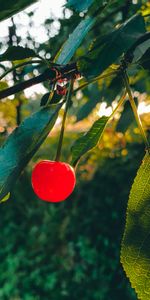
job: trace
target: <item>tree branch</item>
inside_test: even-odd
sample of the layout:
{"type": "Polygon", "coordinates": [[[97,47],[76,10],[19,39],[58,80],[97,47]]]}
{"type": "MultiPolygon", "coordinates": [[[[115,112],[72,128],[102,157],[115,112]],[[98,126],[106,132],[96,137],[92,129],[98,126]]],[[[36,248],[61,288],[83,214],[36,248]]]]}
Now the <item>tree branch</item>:
{"type": "Polygon", "coordinates": [[[17,84],[11,87],[0,91],[0,99],[2,99],[14,94],[15,94],[34,85],[38,84],[47,80],[50,80],[51,83],[53,83],[62,78],[66,78],[70,79],[73,76],[79,75],[79,72],[77,68],[76,63],[72,63],[65,66],[61,66],[47,69],[41,74],[33,78],[23,82],[17,84]]]}

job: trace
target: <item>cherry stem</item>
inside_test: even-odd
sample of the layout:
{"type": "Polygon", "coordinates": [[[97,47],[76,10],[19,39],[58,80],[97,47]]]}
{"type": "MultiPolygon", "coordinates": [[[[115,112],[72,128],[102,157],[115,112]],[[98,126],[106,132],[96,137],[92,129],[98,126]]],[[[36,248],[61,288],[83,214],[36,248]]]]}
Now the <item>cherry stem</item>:
{"type": "Polygon", "coordinates": [[[132,93],[129,83],[129,79],[127,74],[124,70],[123,77],[124,82],[126,89],[126,90],[128,94],[130,103],[136,120],[138,126],[142,136],[145,144],[146,146],[146,150],[148,150],[149,155],[150,153],[150,146],[145,133],[143,126],[138,113],[137,110],[137,109],[132,93]]]}
{"type": "Polygon", "coordinates": [[[69,85],[68,91],[66,97],[66,104],[63,117],[61,129],[58,143],[57,151],[55,161],[59,161],[60,159],[62,147],[63,140],[65,127],[65,123],[68,109],[70,104],[71,97],[73,89],[74,80],[72,79],[71,78],[69,85]]]}

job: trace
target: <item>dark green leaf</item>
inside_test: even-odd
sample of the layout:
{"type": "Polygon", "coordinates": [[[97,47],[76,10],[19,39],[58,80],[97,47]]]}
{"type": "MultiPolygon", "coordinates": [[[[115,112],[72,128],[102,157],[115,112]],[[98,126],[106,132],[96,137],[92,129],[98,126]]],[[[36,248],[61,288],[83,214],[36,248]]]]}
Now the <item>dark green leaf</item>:
{"type": "Polygon", "coordinates": [[[94,123],[89,131],[78,139],[78,141],[77,139],[71,149],[72,155],[72,164],[75,166],[78,161],[81,157],[83,155],[94,147],[96,146],[102,135],[104,129],[109,119],[109,118],[104,116],[99,119],[94,123]]]}
{"type": "Polygon", "coordinates": [[[126,53],[126,55],[125,55],[128,61],[128,57],[129,59],[129,60],[134,62],[138,60],[146,51],[150,46],[150,32],[146,32],[140,37],[139,38],[135,43],[130,47],[126,53]]]}
{"type": "Polygon", "coordinates": [[[112,80],[107,88],[105,88],[104,93],[104,99],[107,103],[108,104],[112,104],[112,100],[113,102],[117,96],[121,92],[123,87],[123,83],[121,75],[120,74],[118,75],[112,79],[112,80]]]}
{"type": "Polygon", "coordinates": [[[82,120],[88,116],[90,114],[97,104],[97,103],[101,101],[101,100],[100,96],[99,98],[89,99],[80,109],[77,114],[77,118],[76,121],[78,122],[82,120]]]}
{"type": "Polygon", "coordinates": [[[21,0],[17,1],[11,0],[8,1],[0,0],[0,21],[1,21],[19,12],[27,7],[32,4],[38,1],[36,0],[21,0]]]}
{"type": "Polygon", "coordinates": [[[130,103],[128,102],[126,102],[124,106],[124,110],[121,114],[121,116],[117,124],[116,131],[118,131],[124,133],[125,133],[128,128],[133,121],[133,114],[130,103]]]}
{"type": "Polygon", "coordinates": [[[43,96],[40,102],[40,106],[45,106],[49,98],[50,94],[50,92],[49,92],[44,95],[43,96]]]}
{"type": "Polygon", "coordinates": [[[135,61],[139,60],[150,47],[150,39],[149,39],[137,46],[133,54],[134,56],[134,61],[135,61]]]}
{"type": "Polygon", "coordinates": [[[84,11],[88,9],[94,1],[95,0],[81,0],[83,1],[75,0],[68,0],[66,6],[67,7],[72,8],[76,10],[82,12],[80,11],[84,11]]]}
{"type": "Polygon", "coordinates": [[[88,32],[92,27],[95,21],[94,18],[90,17],[87,17],[79,23],[75,30],[73,32],[69,37],[60,50],[55,59],[55,63],[56,62],[59,64],[67,64],[73,56],[75,52],[80,45],[83,40],[88,32]]]}
{"type": "Polygon", "coordinates": [[[0,61],[11,61],[20,60],[32,57],[36,57],[37,55],[34,51],[34,50],[28,48],[24,48],[20,46],[13,46],[9,47],[1,56],[0,54],[0,61]]]}
{"type": "Polygon", "coordinates": [[[138,62],[143,68],[149,71],[150,71],[150,48],[149,48],[140,59],[138,62]]]}
{"type": "MultiPolygon", "coordinates": [[[[119,132],[125,133],[128,128],[134,120],[133,116],[133,112],[131,108],[130,102],[128,101],[127,101],[124,106],[124,109],[122,113],[121,112],[121,116],[117,124],[116,131],[121,131],[119,132]]],[[[135,100],[135,103],[137,103],[137,99],[133,99],[135,100]]]]}
{"type": "Polygon", "coordinates": [[[86,56],[81,58],[78,64],[79,69],[82,74],[87,77],[94,77],[99,75],[120,57],[124,53],[128,50],[145,31],[145,26],[143,17],[140,15],[135,15],[127,21],[121,25],[118,29],[116,29],[110,34],[108,34],[108,39],[103,39],[102,44],[101,41],[99,47],[96,43],[96,48],[94,48],[94,44],[91,51],[86,56]]]}
{"type": "Polygon", "coordinates": [[[50,105],[52,106],[42,108],[41,110],[35,113],[28,118],[23,121],[19,127],[15,129],[11,135],[8,138],[6,142],[0,149],[0,166],[1,164],[0,173],[0,198],[3,199],[11,190],[15,182],[24,168],[45,139],[55,123],[60,107],[61,109],[62,103],[57,105],[50,105]]]}
{"type": "Polygon", "coordinates": [[[97,86],[96,84],[92,84],[91,94],[87,95],[89,99],[80,109],[77,114],[77,121],[80,121],[87,117],[90,114],[97,104],[98,103],[102,101],[102,99],[108,103],[106,104],[112,104],[112,101],[114,101],[116,97],[121,91],[123,87],[123,83],[122,78],[120,75],[120,74],[115,77],[112,80],[108,86],[105,84],[104,83],[102,89],[98,90],[97,91],[97,86]]]}
{"type": "Polygon", "coordinates": [[[139,170],[135,179],[130,193],[127,211],[127,216],[125,230],[122,243],[121,256],[121,262],[125,271],[127,276],[128,276],[132,286],[135,290],[138,296],[138,299],[145,300],[150,300],[150,274],[149,270],[150,264],[150,155],[146,154],[144,158],[143,162],[139,170]]]}
{"type": "Polygon", "coordinates": [[[63,98],[62,95],[57,94],[57,93],[55,90],[54,93],[50,102],[52,104],[56,104],[57,103],[63,98]]]}
{"type": "Polygon", "coordinates": [[[99,91],[97,83],[93,83],[95,84],[90,85],[84,90],[84,94],[87,96],[88,100],[79,110],[77,114],[77,122],[82,120],[88,116],[90,114],[97,104],[98,103],[102,101],[102,98],[104,93],[104,89],[100,90],[99,91]]]}

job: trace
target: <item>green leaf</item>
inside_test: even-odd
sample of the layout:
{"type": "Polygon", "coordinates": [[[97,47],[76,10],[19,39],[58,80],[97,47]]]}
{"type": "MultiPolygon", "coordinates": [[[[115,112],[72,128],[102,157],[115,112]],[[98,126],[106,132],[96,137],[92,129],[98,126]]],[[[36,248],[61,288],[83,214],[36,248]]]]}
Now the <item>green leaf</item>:
{"type": "Polygon", "coordinates": [[[96,146],[101,137],[105,127],[109,119],[110,118],[103,116],[105,117],[102,117],[96,121],[94,123],[88,132],[82,136],[77,140],[75,142],[71,149],[72,157],[72,164],[75,166],[82,155],[83,155],[88,151],[92,149],[92,148],[96,146]]]}
{"type": "MultiPolygon", "coordinates": [[[[119,132],[125,133],[126,131],[134,120],[133,113],[130,102],[128,100],[124,105],[124,109],[122,113],[121,112],[121,116],[117,124],[116,131],[121,131],[119,132]]],[[[134,98],[136,105],[138,104],[137,100],[138,99],[134,97],[134,98]]]]}
{"type": "Polygon", "coordinates": [[[0,203],[6,202],[10,197],[10,191],[5,197],[0,200],[0,203]]]}
{"type": "Polygon", "coordinates": [[[134,44],[145,31],[144,18],[140,15],[135,15],[127,21],[121,25],[118,29],[116,29],[111,33],[104,37],[102,37],[102,41],[99,41],[99,43],[95,43],[96,45],[95,47],[93,43],[92,48],[86,56],[79,59],[78,66],[79,70],[84,76],[89,77],[94,77],[100,74],[112,64],[124,53],[134,44]]]}
{"type": "Polygon", "coordinates": [[[135,179],[130,193],[127,211],[126,225],[122,243],[121,256],[121,262],[126,273],[126,274],[130,281],[132,286],[135,290],[140,300],[149,300],[150,298],[150,239],[150,155],[146,154],[143,160],[143,162],[139,170],[135,179]]]}
{"type": "Polygon", "coordinates": [[[93,83],[95,84],[90,85],[84,90],[84,94],[88,99],[88,101],[81,107],[77,113],[77,122],[82,120],[88,116],[90,114],[97,104],[98,103],[102,101],[102,98],[104,93],[104,89],[103,87],[100,91],[97,83],[93,83]]]}
{"type": "Polygon", "coordinates": [[[0,21],[2,21],[10,17],[24,9],[30,5],[38,1],[36,0],[18,0],[20,1],[8,0],[9,1],[0,0],[0,9],[1,7],[0,14],[0,21]]]}
{"type": "Polygon", "coordinates": [[[48,101],[50,94],[50,92],[49,92],[45,94],[44,94],[42,98],[41,97],[40,106],[45,106],[48,101]]]}
{"type": "Polygon", "coordinates": [[[94,1],[95,0],[81,0],[83,1],[75,0],[68,0],[66,6],[66,7],[75,9],[76,10],[80,12],[87,10],[91,5],[94,1]]]}
{"type": "Polygon", "coordinates": [[[62,106],[62,102],[61,104],[53,105],[43,108],[26,119],[22,122],[20,126],[13,131],[13,132],[8,138],[6,142],[0,149],[0,160],[1,164],[0,171],[0,199],[3,199],[11,190],[15,182],[19,176],[21,172],[38,149],[45,139],[55,123],[58,115],[59,110],[62,106]]]}
{"type": "Polygon", "coordinates": [[[107,88],[105,88],[104,93],[104,98],[107,103],[108,104],[112,104],[112,101],[116,100],[115,99],[120,93],[121,92],[124,85],[123,86],[123,82],[121,74],[118,75],[112,79],[112,80],[107,88]]]}
{"type": "Polygon", "coordinates": [[[137,46],[133,54],[134,56],[134,60],[132,61],[136,61],[139,60],[150,47],[150,39],[149,39],[137,46]]]}
{"type": "Polygon", "coordinates": [[[11,46],[1,55],[0,56],[0,61],[10,61],[21,60],[32,57],[36,57],[38,56],[34,51],[34,50],[28,48],[24,48],[20,46],[11,46]]]}
{"type": "Polygon", "coordinates": [[[57,93],[55,90],[54,93],[50,102],[52,104],[56,104],[57,103],[63,98],[62,95],[57,94],[57,93]]]}
{"type": "Polygon", "coordinates": [[[144,69],[150,71],[150,48],[149,48],[140,59],[138,62],[144,69]]]}
{"type": "Polygon", "coordinates": [[[124,110],[121,114],[121,116],[117,124],[116,131],[118,131],[124,133],[125,133],[128,128],[133,121],[134,121],[133,116],[133,114],[130,103],[131,102],[127,101],[124,106],[124,110]]]}
{"type": "Polygon", "coordinates": [[[98,98],[90,99],[80,108],[80,109],[77,114],[77,118],[76,121],[78,122],[84,119],[90,114],[97,104],[98,103],[101,101],[101,97],[98,98]]]}
{"type": "Polygon", "coordinates": [[[8,0],[9,1],[0,0],[0,9],[1,7],[0,14],[0,21],[2,21],[6,19],[7,18],[8,18],[24,9],[30,5],[38,1],[36,0],[18,0],[20,1],[8,0]]]}
{"type": "Polygon", "coordinates": [[[73,56],[75,52],[80,45],[83,40],[88,32],[92,27],[95,21],[95,19],[91,17],[88,17],[86,18],[80,22],[68,39],[64,44],[58,53],[55,59],[55,62],[59,64],[67,64],[73,56]]]}

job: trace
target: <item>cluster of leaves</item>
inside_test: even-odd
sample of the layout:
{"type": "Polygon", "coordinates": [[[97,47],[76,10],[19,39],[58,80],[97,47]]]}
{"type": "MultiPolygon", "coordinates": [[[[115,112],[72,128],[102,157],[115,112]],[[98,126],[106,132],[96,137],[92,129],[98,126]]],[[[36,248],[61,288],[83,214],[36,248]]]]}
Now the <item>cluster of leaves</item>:
{"type": "MultiPolygon", "coordinates": [[[[128,50],[142,37],[145,32],[144,18],[138,14],[122,24],[119,28],[115,29],[112,32],[96,38],[98,39],[90,46],[90,49],[86,56],[79,57],[77,63],[78,69],[84,77],[94,77],[98,76],[117,60],[120,56],[128,50]]],[[[56,56],[54,61],[58,64],[67,64],[73,56],[75,52],[88,32],[97,21],[97,19],[94,15],[95,7],[94,5],[89,13],[90,16],[86,16],[77,26],[56,56]]],[[[27,162],[22,164],[22,156],[20,156],[20,151],[15,141],[15,150],[16,154],[19,158],[17,164],[14,160],[14,164],[3,169],[1,173],[1,198],[7,197],[6,191],[10,192],[16,179],[13,175],[17,167],[17,172],[18,176],[22,169],[32,156],[28,157],[28,145],[22,144],[25,146],[24,153],[24,161],[27,162]],[[8,177],[12,179],[8,181],[8,177]],[[7,176],[4,175],[6,171],[7,176]]],[[[94,146],[95,146],[101,135],[105,124],[107,123],[108,119],[104,123],[104,126],[102,120],[96,122],[93,126],[96,127],[98,123],[99,125],[98,131],[93,130],[92,127],[88,135],[75,144],[72,149],[73,157],[73,164],[77,163],[81,156],[94,146]],[[84,150],[79,145],[85,143],[84,150]],[[90,135],[92,135],[92,139],[94,139],[94,144],[92,141],[90,135]]],[[[11,61],[22,60],[36,56],[40,58],[33,50],[26,48],[12,46],[3,53],[0,58],[1,62],[7,60],[11,61]]],[[[28,132],[24,130],[26,122],[30,125],[30,133],[33,137],[33,141],[36,132],[32,126],[32,116],[22,124],[19,131],[19,139],[25,140],[28,132]]],[[[77,5],[76,2],[68,2],[68,6],[70,5],[80,11],[84,11],[91,5],[93,1],[85,2],[85,4],[77,5]]],[[[1,156],[4,157],[4,152],[7,157],[9,155],[6,150],[9,144],[12,149],[12,140],[16,139],[17,133],[15,132],[9,138],[6,145],[1,150],[1,156]]],[[[99,8],[101,12],[106,6],[99,2],[99,8]]],[[[38,148],[37,142],[34,142],[35,151],[38,148]]],[[[42,118],[43,110],[41,110],[41,120],[42,118]]],[[[44,114],[49,114],[47,109],[44,114]]],[[[114,80],[118,80],[118,74],[117,76],[114,80]]],[[[56,105],[56,112],[58,112],[58,108],[56,105]]],[[[38,116],[40,119],[40,112],[38,112],[38,116]]],[[[122,84],[120,84],[120,89],[122,88],[122,84]]],[[[32,155],[36,152],[32,151],[32,155]]],[[[113,87],[113,82],[110,83],[113,87]]]]}
{"type": "MultiPolygon", "coordinates": [[[[137,79],[134,85],[136,91],[141,91],[141,81],[145,89],[147,79],[146,78],[149,73],[149,40],[148,25],[143,16],[140,12],[143,8],[142,4],[145,4],[145,12],[148,8],[148,4],[142,2],[136,6],[127,2],[114,1],[113,4],[108,1],[99,1],[95,0],[84,1],[68,0],[67,5],[74,12],[71,20],[75,15],[79,22],[75,28],[56,55],[56,53],[52,53],[54,60],[50,62],[38,55],[38,49],[33,50],[28,48],[23,48],[19,46],[10,46],[0,57],[0,62],[9,61],[13,62],[13,71],[28,64],[32,64],[34,58],[38,59],[35,63],[40,63],[40,67],[36,68],[41,72],[54,66],[67,65],[73,57],[78,70],[84,77],[79,84],[79,88],[86,87],[82,94],[86,96],[88,93],[88,100],[81,109],[78,110],[77,117],[78,121],[86,117],[96,105],[104,99],[109,103],[122,94],[123,84],[119,66],[124,67],[123,62],[128,69],[128,73],[141,74],[140,79],[140,85],[137,79]],[[110,27],[109,21],[110,15],[117,15],[113,20],[110,27]],[[100,81],[101,77],[106,78],[111,74],[114,78],[100,81]],[[88,42],[82,43],[89,31],[89,37],[88,42]],[[144,68],[139,72],[139,66],[144,68]],[[122,17],[118,20],[120,12],[122,17]],[[132,16],[133,12],[139,12],[132,16]],[[19,65],[15,64],[19,59],[19,65]],[[89,84],[93,85],[91,90],[89,84]],[[96,80],[98,84],[93,84],[96,80]]],[[[49,94],[40,102],[46,106],[27,118],[8,138],[6,142],[0,149],[1,168],[0,175],[0,196],[2,201],[6,200],[15,183],[21,172],[38,149],[54,125],[60,109],[62,105],[62,99],[54,94],[51,98],[51,102],[56,104],[49,104],[49,94]]],[[[95,121],[89,131],[75,142],[71,150],[73,166],[77,164],[82,155],[96,146],[102,135],[104,129],[109,119],[108,117],[102,117],[95,121]]],[[[32,2],[20,0],[20,4],[14,4],[9,3],[8,7],[4,7],[0,16],[0,21],[8,17],[19,11],[32,2]]],[[[142,287],[139,282],[135,283],[136,275],[131,280],[141,300],[149,299],[144,295],[149,295],[149,288],[143,277],[142,287]]],[[[143,190],[147,187],[147,179],[143,179],[146,173],[142,166],[142,177],[138,175],[138,187],[143,190]]],[[[136,260],[139,254],[139,245],[137,251],[134,251],[136,246],[133,241],[129,258],[136,260]]],[[[139,234],[138,244],[143,245],[143,235],[147,237],[148,222],[145,222],[144,233],[139,234]]],[[[132,220],[127,221],[126,231],[128,232],[128,227],[137,224],[142,216],[138,214],[138,221],[134,221],[134,215],[132,220]]],[[[126,244],[128,239],[124,239],[125,248],[122,252],[122,261],[125,266],[126,244]]],[[[145,266],[145,259],[138,262],[138,270],[143,270],[143,263],[145,266]]],[[[135,191],[131,197],[134,207],[136,207],[136,202],[135,191]]],[[[146,197],[142,196],[143,206],[149,197],[149,188],[146,197]]],[[[6,70],[1,78],[7,74],[11,70],[6,70]]],[[[127,269],[128,277],[132,271],[127,269]]],[[[149,161],[146,157],[146,161],[149,169],[149,161]]],[[[20,87],[24,86],[20,81],[20,87]]],[[[118,127],[121,126],[122,118],[118,127]]],[[[134,186],[137,185],[136,180],[134,186]]]]}

